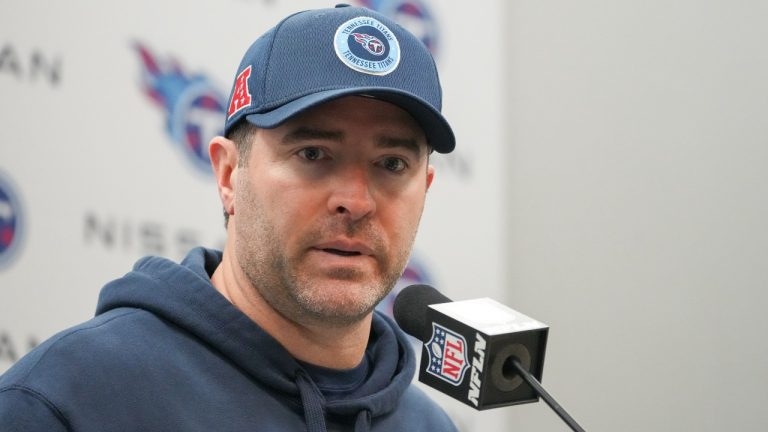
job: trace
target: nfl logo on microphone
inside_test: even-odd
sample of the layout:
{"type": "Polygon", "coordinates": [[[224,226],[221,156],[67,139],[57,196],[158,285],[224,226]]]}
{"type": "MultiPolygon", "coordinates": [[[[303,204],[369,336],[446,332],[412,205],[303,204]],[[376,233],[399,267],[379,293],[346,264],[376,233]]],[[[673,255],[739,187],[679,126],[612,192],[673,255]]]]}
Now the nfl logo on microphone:
{"type": "Polygon", "coordinates": [[[465,372],[469,369],[469,363],[467,353],[467,344],[465,338],[461,335],[445,327],[433,322],[432,325],[432,336],[429,341],[425,344],[428,357],[429,365],[426,370],[430,374],[446,382],[455,386],[460,385],[464,377],[465,372]]]}

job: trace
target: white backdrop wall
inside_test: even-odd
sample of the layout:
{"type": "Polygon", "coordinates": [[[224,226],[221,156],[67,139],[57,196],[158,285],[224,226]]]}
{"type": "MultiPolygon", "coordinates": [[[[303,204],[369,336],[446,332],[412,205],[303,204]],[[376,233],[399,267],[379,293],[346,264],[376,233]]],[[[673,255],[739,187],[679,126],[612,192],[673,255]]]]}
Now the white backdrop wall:
{"type": "MultiPolygon", "coordinates": [[[[454,155],[434,158],[439,173],[429,197],[410,273],[457,298],[495,297],[552,326],[543,383],[589,431],[768,431],[768,417],[762,407],[768,400],[768,344],[762,334],[768,326],[768,249],[766,189],[768,182],[768,55],[767,4],[757,1],[486,1],[470,3],[424,1],[366,1],[380,9],[407,2],[430,17],[400,14],[400,21],[433,38],[445,94],[445,112],[454,125],[460,147],[454,155]]],[[[195,160],[168,131],[170,108],[151,100],[141,82],[145,68],[137,47],[142,45],[170,76],[202,76],[205,90],[226,95],[241,55],[254,38],[290,11],[332,5],[320,1],[256,0],[131,2],[0,0],[0,371],[42,339],[92,315],[100,286],[127,271],[138,256],[153,252],[179,259],[192,244],[222,245],[224,233],[213,180],[196,167],[195,160]]],[[[562,431],[566,428],[543,403],[479,413],[437,396],[464,431],[562,431]]],[[[175,118],[203,126],[218,120],[211,110],[181,111],[175,118]]]]}
{"type": "MultiPolygon", "coordinates": [[[[768,329],[768,79],[768,3],[760,1],[566,1],[511,1],[506,8],[505,60],[507,114],[506,207],[509,303],[551,325],[544,383],[589,431],[708,431],[768,431],[768,343],[764,332],[768,329]]],[[[564,431],[564,426],[541,404],[516,407],[509,431],[564,431]]]]}
{"type": "MultiPolygon", "coordinates": [[[[62,329],[88,319],[93,314],[99,290],[103,284],[128,272],[136,259],[148,253],[180,259],[192,245],[221,246],[224,240],[223,220],[213,178],[199,167],[206,162],[189,149],[202,142],[204,155],[209,136],[222,128],[224,115],[215,105],[195,104],[202,96],[220,103],[228,95],[239,59],[255,38],[290,13],[309,8],[334,6],[329,2],[274,0],[133,1],[113,2],[78,0],[64,2],[0,0],[0,231],[0,361],[2,372],[35,344],[62,329]],[[186,137],[190,127],[200,130],[201,140],[186,137]]],[[[438,173],[430,192],[408,279],[431,282],[453,298],[503,297],[501,178],[502,83],[501,54],[501,1],[486,1],[483,8],[454,8],[448,3],[426,0],[400,1],[360,1],[350,3],[369,5],[391,15],[431,41],[443,79],[444,109],[456,132],[459,147],[452,155],[433,157],[438,173]],[[466,36],[481,31],[486,44],[466,36]]],[[[463,430],[505,430],[506,411],[480,413],[435,394],[463,430]]]]}

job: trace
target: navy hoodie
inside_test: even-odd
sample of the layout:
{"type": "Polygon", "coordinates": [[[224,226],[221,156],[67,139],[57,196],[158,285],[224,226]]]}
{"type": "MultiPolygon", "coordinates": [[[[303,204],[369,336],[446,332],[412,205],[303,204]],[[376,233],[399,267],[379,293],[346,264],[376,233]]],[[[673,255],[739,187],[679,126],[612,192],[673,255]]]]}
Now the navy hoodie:
{"type": "Polygon", "coordinates": [[[131,273],[106,285],[100,294],[95,318],[58,334],[40,345],[0,377],[0,431],[293,431],[455,431],[455,427],[440,408],[411,383],[416,364],[407,339],[391,320],[375,312],[366,355],[370,364],[364,380],[351,394],[325,398],[307,369],[289,355],[280,344],[224,298],[210,283],[210,277],[222,258],[220,252],[197,247],[179,264],[155,256],[139,260],[131,273]]]}

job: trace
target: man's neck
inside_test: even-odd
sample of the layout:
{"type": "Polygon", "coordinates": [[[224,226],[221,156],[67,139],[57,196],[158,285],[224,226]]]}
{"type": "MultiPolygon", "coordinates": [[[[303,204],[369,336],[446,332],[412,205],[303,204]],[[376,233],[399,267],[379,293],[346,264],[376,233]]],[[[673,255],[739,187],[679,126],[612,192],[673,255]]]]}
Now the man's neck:
{"type": "Polygon", "coordinates": [[[362,360],[370,333],[372,313],[353,325],[342,327],[336,327],[315,323],[298,323],[288,319],[272,308],[252,285],[236,261],[229,248],[225,248],[222,261],[211,277],[212,284],[228,300],[279,342],[293,357],[304,362],[320,366],[337,369],[348,369],[357,366],[362,360]]]}

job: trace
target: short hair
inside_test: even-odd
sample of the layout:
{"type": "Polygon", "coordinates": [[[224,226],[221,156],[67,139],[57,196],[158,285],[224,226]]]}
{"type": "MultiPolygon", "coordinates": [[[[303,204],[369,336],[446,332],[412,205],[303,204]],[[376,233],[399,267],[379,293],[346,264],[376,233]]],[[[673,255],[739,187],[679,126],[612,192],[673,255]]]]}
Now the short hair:
{"type": "MultiPolygon", "coordinates": [[[[235,124],[226,137],[235,143],[238,154],[238,158],[237,167],[243,167],[247,166],[248,160],[250,153],[252,141],[257,129],[258,128],[247,121],[241,121],[235,124]]],[[[225,229],[228,225],[229,215],[225,207],[223,211],[225,223],[225,229]]]]}

